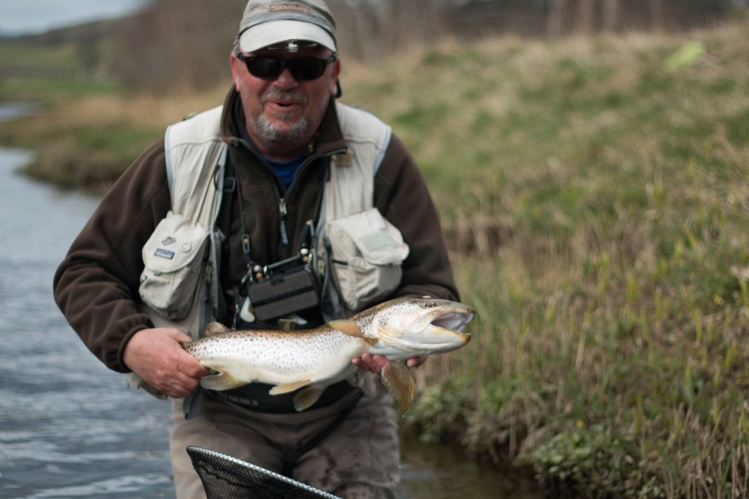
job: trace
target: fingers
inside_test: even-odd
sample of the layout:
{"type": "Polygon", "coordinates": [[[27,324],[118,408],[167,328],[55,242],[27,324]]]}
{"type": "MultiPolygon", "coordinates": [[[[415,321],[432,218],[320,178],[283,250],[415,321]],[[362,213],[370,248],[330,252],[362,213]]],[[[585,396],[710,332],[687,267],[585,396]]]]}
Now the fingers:
{"type": "Polygon", "coordinates": [[[167,354],[162,357],[159,364],[148,369],[143,373],[148,377],[141,376],[160,391],[173,398],[181,398],[186,396],[198,388],[201,375],[208,373],[203,373],[204,369],[195,358],[184,352],[175,352],[176,358],[167,354]]]}
{"type": "Polygon", "coordinates": [[[366,371],[370,371],[375,373],[380,374],[382,370],[388,363],[387,358],[381,355],[373,355],[369,353],[364,353],[359,357],[352,359],[352,363],[361,369],[366,371]]]}
{"type": "Polygon", "coordinates": [[[176,330],[170,330],[172,331],[171,335],[174,339],[180,343],[183,343],[193,341],[193,338],[181,331],[174,329],[176,330]]]}
{"type": "Polygon", "coordinates": [[[183,351],[184,355],[180,355],[177,366],[178,371],[192,379],[199,380],[210,373],[209,369],[205,368],[196,358],[186,352],[183,351]]]}
{"type": "Polygon", "coordinates": [[[414,368],[418,367],[423,364],[427,359],[427,355],[422,355],[424,356],[420,356],[407,359],[406,364],[409,368],[414,368]]]}
{"type": "MultiPolygon", "coordinates": [[[[385,356],[379,355],[373,355],[369,353],[364,353],[359,357],[352,359],[352,363],[361,369],[366,371],[370,371],[375,373],[380,374],[384,368],[388,365],[389,361],[385,356]]],[[[407,359],[406,364],[409,368],[416,368],[423,364],[426,360],[428,356],[418,356],[407,359]]]]}
{"type": "Polygon", "coordinates": [[[173,398],[182,398],[193,392],[199,386],[199,381],[194,378],[183,373],[178,372],[171,378],[166,378],[159,388],[160,391],[173,398]]]}
{"type": "Polygon", "coordinates": [[[155,328],[141,330],[133,336],[126,346],[123,358],[127,366],[147,383],[168,396],[175,398],[182,398],[199,387],[200,378],[208,374],[208,370],[203,367],[197,359],[186,352],[181,346],[181,342],[190,341],[190,337],[175,328],[155,328]]]}

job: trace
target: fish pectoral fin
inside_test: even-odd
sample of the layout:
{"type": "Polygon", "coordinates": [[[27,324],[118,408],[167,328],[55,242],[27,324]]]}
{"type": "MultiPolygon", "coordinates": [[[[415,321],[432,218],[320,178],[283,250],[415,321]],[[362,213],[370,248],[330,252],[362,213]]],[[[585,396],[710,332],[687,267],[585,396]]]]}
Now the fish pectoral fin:
{"type": "Polygon", "coordinates": [[[292,392],[296,390],[305,386],[307,386],[312,382],[308,379],[295,382],[280,384],[273,387],[269,392],[270,395],[278,395],[287,393],[292,392]]]}
{"type": "Polygon", "coordinates": [[[408,368],[404,362],[400,362],[390,361],[386,367],[381,371],[381,380],[394,397],[398,409],[402,412],[406,412],[412,403],[414,398],[416,389],[412,371],[408,368]]]}
{"type": "Polygon", "coordinates": [[[217,372],[219,373],[205,376],[201,378],[201,386],[204,388],[213,390],[222,391],[240,387],[247,384],[247,381],[234,376],[227,372],[217,372]]]}
{"type": "Polygon", "coordinates": [[[204,331],[204,336],[212,336],[226,333],[231,331],[225,326],[217,322],[212,322],[207,324],[204,331]]]}
{"type": "Polygon", "coordinates": [[[312,385],[300,391],[294,398],[294,406],[296,411],[300,412],[310,407],[318,400],[322,393],[323,389],[315,385],[312,385]]]}
{"type": "Polygon", "coordinates": [[[377,333],[379,338],[387,345],[394,346],[398,345],[398,339],[402,336],[402,332],[394,329],[385,325],[381,325],[378,329],[377,333]]]}
{"type": "Polygon", "coordinates": [[[359,338],[374,346],[379,339],[367,337],[356,323],[351,320],[333,320],[328,323],[329,326],[338,331],[351,336],[359,338]]]}

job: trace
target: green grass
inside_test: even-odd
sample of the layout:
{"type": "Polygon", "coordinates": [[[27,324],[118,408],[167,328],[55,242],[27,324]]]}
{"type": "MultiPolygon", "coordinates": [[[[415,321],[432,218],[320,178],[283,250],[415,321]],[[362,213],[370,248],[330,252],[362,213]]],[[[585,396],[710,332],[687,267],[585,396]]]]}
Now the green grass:
{"type": "MultiPolygon", "coordinates": [[[[344,101],[373,110],[392,125],[422,167],[442,215],[463,300],[477,308],[472,341],[464,350],[432,359],[417,372],[421,394],[403,424],[426,440],[458,440],[470,454],[529,468],[550,487],[570,488],[581,497],[739,497],[749,495],[749,366],[749,66],[749,21],[745,20],[688,35],[633,35],[543,42],[512,39],[490,40],[474,45],[446,44],[404,53],[373,68],[343,68],[344,101]]],[[[151,100],[112,97],[92,105],[54,108],[53,114],[0,126],[0,142],[31,147],[46,137],[36,170],[56,171],[55,165],[70,164],[66,177],[80,186],[93,177],[99,185],[117,176],[143,144],[161,136],[164,125],[186,113],[219,103],[225,85],[201,104],[183,102],[159,111],[151,100]],[[107,155],[108,161],[83,161],[91,156],[107,155]]]]}
{"type": "Polygon", "coordinates": [[[3,39],[0,43],[0,58],[5,66],[31,68],[41,68],[49,71],[53,70],[63,72],[68,72],[75,68],[77,64],[74,45],[66,44],[45,44],[25,39],[3,39]]]}
{"type": "MultiPolygon", "coordinates": [[[[444,431],[442,414],[449,415],[450,431],[471,449],[484,454],[512,456],[529,465],[548,483],[572,485],[587,497],[734,497],[748,494],[747,426],[748,408],[744,403],[748,377],[745,361],[749,351],[743,339],[749,331],[746,270],[749,259],[748,121],[749,97],[749,58],[736,46],[739,28],[703,34],[709,55],[674,74],[665,70],[661,62],[685,41],[666,39],[624,61],[612,56],[627,46],[619,40],[601,40],[597,50],[558,57],[537,68],[504,115],[497,116],[496,132],[519,126],[516,153],[497,135],[494,160],[480,166],[492,174],[503,169],[506,182],[478,191],[483,201],[464,219],[470,221],[484,209],[511,235],[492,255],[460,255],[458,269],[466,301],[480,304],[482,319],[473,329],[479,341],[465,361],[466,380],[446,384],[425,399],[412,418],[426,435],[444,431]],[[434,397],[449,401],[446,408],[433,413],[434,397]]],[[[445,194],[451,205],[470,210],[452,191],[445,194]]],[[[463,185],[477,189],[470,173],[463,185]]],[[[576,50],[563,44],[548,51],[576,50]]]]}
{"type": "Polygon", "coordinates": [[[403,137],[421,163],[445,217],[464,300],[479,307],[474,342],[455,360],[439,362],[435,372],[451,371],[451,380],[427,390],[407,420],[426,439],[457,438],[472,452],[531,466],[545,483],[570,486],[587,497],[733,497],[749,493],[746,389],[749,373],[744,365],[749,351],[743,339],[749,331],[746,270],[749,266],[749,135],[749,69],[744,23],[684,37],[605,38],[549,44],[506,40],[470,48],[441,46],[392,64],[361,87],[352,87],[347,96],[375,108],[403,137]],[[666,61],[694,38],[704,41],[707,53],[674,71],[667,68],[666,61]]]}
{"type": "Polygon", "coordinates": [[[111,58],[111,41],[105,41],[95,46],[100,58],[96,67],[86,68],[82,51],[83,44],[78,45],[69,41],[45,42],[33,39],[0,39],[0,99],[7,101],[19,101],[55,104],[98,94],[112,94],[122,89],[108,74],[107,67],[111,58]]]}
{"type": "Polygon", "coordinates": [[[100,81],[102,82],[83,80],[69,79],[65,80],[55,79],[42,79],[30,77],[14,77],[6,79],[2,86],[2,92],[3,100],[14,102],[41,102],[47,104],[62,103],[68,101],[87,97],[93,94],[115,94],[121,90],[120,86],[114,82],[100,81]]]}

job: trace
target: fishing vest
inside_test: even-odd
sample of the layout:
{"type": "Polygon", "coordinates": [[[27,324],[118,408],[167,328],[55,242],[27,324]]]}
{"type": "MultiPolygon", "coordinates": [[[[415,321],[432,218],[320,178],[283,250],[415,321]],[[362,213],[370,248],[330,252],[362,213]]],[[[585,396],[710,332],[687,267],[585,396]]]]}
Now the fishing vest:
{"type": "MultiPolygon", "coordinates": [[[[168,127],[165,137],[166,166],[172,208],[156,229],[142,251],[144,266],[139,293],[144,304],[141,308],[153,321],[156,327],[179,327],[197,338],[207,323],[213,321],[221,291],[219,276],[221,246],[226,236],[216,225],[223,194],[224,170],[228,148],[220,133],[222,110],[220,106],[168,127]]],[[[391,138],[391,128],[369,112],[336,103],[336,110],[347,149],[344,153],[332,153],[329,179],[324,188],[321,212],[315,233],[313,269],[323,283],[322,296],[335,306],[324,317],[326,321],[349,315],[390,294],[399,284],[402,273],[400,265],[409,252],[399,232],[374,207],[374,177],[382,162],[391,138]]]]}

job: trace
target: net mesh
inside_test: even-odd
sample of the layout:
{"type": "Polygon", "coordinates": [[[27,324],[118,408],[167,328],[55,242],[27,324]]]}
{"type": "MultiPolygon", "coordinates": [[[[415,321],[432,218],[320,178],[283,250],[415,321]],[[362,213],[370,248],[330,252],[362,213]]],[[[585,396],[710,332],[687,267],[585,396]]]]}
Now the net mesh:
{"type": "Polygon", "coordinates": [[[208,499],[238,499],[242,498],[265,499],[341,499],[333,495],[244,461],[210,450],[190,445],[187,449],[193,465],[201,479],[208,499]]]}

